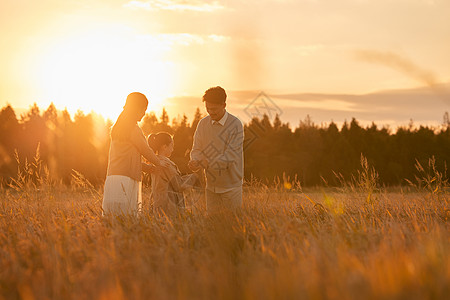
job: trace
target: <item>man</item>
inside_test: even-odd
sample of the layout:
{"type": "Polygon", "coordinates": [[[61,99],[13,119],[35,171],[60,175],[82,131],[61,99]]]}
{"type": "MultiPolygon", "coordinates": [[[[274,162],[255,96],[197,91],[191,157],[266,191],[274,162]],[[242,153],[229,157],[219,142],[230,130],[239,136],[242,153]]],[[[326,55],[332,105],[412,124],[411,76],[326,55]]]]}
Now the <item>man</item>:
{"type": "Polygon", "coordinates": [[[241,121],[236,117],[226,111],[226,93],[224,89],[218,86],[208,89],[204,94],[203,99],[208,115],[199,121],[195,132],[192,150],[190,154],[191,159],[188,165],[193,172],[197,171],[202,168],[206,171],[206,200],[207,212],[211,213],[226,209],[234,210],[242,207],[243,162],[243,152],[244,130],[241,121]]]}

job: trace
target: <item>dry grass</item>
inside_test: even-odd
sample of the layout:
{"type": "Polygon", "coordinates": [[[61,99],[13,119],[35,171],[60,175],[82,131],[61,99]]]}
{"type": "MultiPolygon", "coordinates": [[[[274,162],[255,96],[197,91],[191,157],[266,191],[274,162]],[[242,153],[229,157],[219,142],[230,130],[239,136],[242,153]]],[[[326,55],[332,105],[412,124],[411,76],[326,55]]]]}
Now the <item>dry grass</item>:
{"type": "Polygon", "coordinates": [[[253,181],[244,190],[244,208],[239,213],[206,216],[203,199],[191,210],[181,215],[169,217],[152,214],[149,202],[149,191],[145,190],[144,212],[138,217],[102,218],[101,213],[101,194],[79,173],[74,173],[72,188],[66,188],[37,173],[38,168],[32,166],[12,183],[11,188],[0,190],[0,299],[300,299],[442,299],[450,294],[450,218],[448,180],[434,168],[432,159],[428,168],[420,166],[419,175],[409,188],[390,191],[378,187],[376,173],[362,156],[362,168],[350,183],[343,181],[340,189],[301,190],[299,183],[286,178],[273,189],[253,181]]]}
{"type": "Polygon", "coordinates": [[[174,217],[157,216],[149,212],[147,203],[140,218],[122,217],[106,219],[101,217],[101,196],[82,189],[71,190],[56,186],[29,191],[2,190],[0,204],[0,299],[265,299],[296,299],[300,298],[333,299],[439,299],[450,293],[450,246],[448,193],[442,194],[439,200],[425,192],[377,192],[368,203],[366,193],[359,191],[325,191],[296,192],[271,189],[254,183],[244,191],[245,208],[237,215],[205,216],[203,201],[195,211],[174,217]]]}

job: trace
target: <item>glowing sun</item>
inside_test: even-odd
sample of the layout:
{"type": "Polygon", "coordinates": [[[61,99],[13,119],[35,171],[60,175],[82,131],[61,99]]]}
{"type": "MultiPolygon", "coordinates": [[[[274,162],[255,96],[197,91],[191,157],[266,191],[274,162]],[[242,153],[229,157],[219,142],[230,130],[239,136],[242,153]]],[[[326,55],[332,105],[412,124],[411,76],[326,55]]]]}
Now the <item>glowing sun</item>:
{"type": "Polygon", "coordinates": [[[37,81],[48,101],[52,101],[58,106],[66,106],[70,112],[79,109],[88,112],[92,110],[114,120],[120,112],[128,93],[135,91],[144,92],[150,101],[148,110],[160,110],[164,103],[164,99],[171,96],[171,89],[174,85],[174,65],[165,58],[165,53],[170,50],[170,44],[155,36],[134,34],[130,29],[118,26],[108,26],[58,39],[54,44],[48,46],[48,50],[40,61],[37,81]]]}

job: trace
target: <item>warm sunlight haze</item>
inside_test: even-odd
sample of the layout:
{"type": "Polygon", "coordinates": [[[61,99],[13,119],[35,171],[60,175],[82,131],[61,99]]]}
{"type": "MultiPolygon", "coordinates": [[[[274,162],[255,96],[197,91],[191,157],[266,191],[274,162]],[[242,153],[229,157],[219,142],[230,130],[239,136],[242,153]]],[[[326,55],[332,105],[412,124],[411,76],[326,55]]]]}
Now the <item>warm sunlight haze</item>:
{"type": "Polygon", "coordinates": [[[201,95],[207,87],[218,85],[226,87],[230,97],[229,109],[244,119],[249,119],[242,111],[262,90],[269,95],[283,110],[282,119],[295,125],[309,114],[315,122],[345,121],[355,117],[365,124],[375,121],[381,124],[399,125],[408,123],[410,119],[423,124],[440,124],[444,112],[450,108],[449,91],[450,74],[447,67],[450,60],[449,20],[450,2],[442,0],[380,1],[347,0],[329,1],[314,0],[294,1],[265,0],[261,1],[104,1],[17,1],[7,0],[0,3],[0,105],[10,104],[22,110],[27,109],[35,102],[41,107],[47,107],[52,101],[58,109],[67,108],[72,114],[80,109],[86,112],[94,111],[114,120],[122,108],[124,98],[130,91],[144,92],[150,100],[149,109],[159,114],[164,106],[173,117],[185,113],[191,117],[197,106],[201,106],[201,95]],[[372,105],[386,100],[387,93],[390,104],[374,111],[372,105]],[[431,92],[431,103],[424,100],[423,93],[431,92]],[[408,105],[408,99],[423,99],[408,105]],[[432,109],[425,112],[423,106],[432,109]]]}
{"type": "Polygon", "coordinates": [[[0,300],[84,300],[165,299],[192,300],[279,300],[450,299],[450,0],[0,0],[0,300]]]}
{"type": "Polygon", "coordinates": [[[162,110],[164,98],[173,95],[172,87],[174,87],[173,64],[163,59],[164,46],[161,41],[151,37],[144,38],[134,35],[125,28],[111,26],[103,29],[93,30],[57,40],[43,57],[38,66],[36,81],[38,88],[42,89],[44,99],[62,99],[56,103],[61,106],[66,106],[72,111],[80,108],[86,111],[93,110],[107,117],[112,118],[116,117],[121,110],[123,104],[123,100],[130,91],[140,91],[149,95],[150,101],[149,110],[162,110]]]}

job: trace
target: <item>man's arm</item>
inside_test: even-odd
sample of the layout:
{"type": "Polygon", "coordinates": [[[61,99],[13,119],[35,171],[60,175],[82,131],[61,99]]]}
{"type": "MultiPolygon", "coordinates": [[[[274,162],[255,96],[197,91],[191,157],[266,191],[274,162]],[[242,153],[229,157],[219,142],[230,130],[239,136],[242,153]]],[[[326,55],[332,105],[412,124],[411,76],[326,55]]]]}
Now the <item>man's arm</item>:
{"type": "Polygon", "coordinates": [[[192,149],[190,153],[190,157],[192,161],[200,161],[203,159],[203,155],[202,150],[203,150],[202,131],[202,122],[200,121],[197,125],[197,127],[194,134],[193,143],[192,149]]]}
{"type": "Polygon", "coordinates": [[[193,141],[193,145],[190,154],[190,160],[188,164],[188,166],[193,172],[198,171],[202,166],[200,161],[204,160],[204,156],[202,152],[203,150],[203,143],[204,145],[202,130],[202,121],[200,120],[195,131],[193,141]]]}

